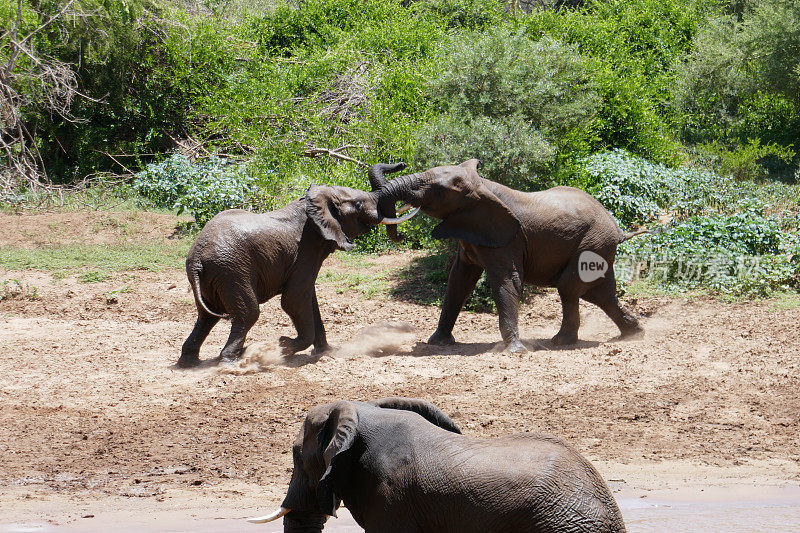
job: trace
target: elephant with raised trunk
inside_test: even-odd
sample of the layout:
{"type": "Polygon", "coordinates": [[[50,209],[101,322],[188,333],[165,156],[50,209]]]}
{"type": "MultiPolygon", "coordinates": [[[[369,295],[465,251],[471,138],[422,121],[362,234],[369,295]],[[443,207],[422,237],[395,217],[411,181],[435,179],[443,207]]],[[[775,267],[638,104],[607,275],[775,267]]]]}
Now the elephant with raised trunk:
{"type": "Polygon", "coordinates": [[[392,180],[380,190],[381,202],[404,202],[441,221],[433,230],[432,236],[439,239],[457,239],[459,243],[457,256],[451,268],[438,326],[428,342],[434,344],[454,344],[452,331],[459,312],[483,272],[487,275],[499,316],[500,331],[507,351],[516,352],[526,351],[518,333],[518,311],[524,283],[557,288],[562,303],[563,317],[560,331],[551,339],[555,345],[573,344],[578,340],[580,298],[597,305],[615,322],[624,337],[641,331],[636,317],[619,305],[617,298],[613,264],[618,244],[643,231],[624,234],[613,218],[598,201],[583,191],[569,187],[557,187],[538,192],[521,192],[481,177],[478,173],[479,160],[471,159],[459,165],[436,167],[420,173],[402,176],[392,180]],[[582,267],[589,267],[592,271],[583,272],[582,267]]]}
{"type": "Polygon", "coordinates": [[[261,523],[284,518],[284,532],[320,532],[342,502],[366,533],[624,533],[624,521],[609,488],[591,464],[563,440],[551,436],[529,433],[489,439],[461,435],[458,426],[434,405],[418,399],[389,398],[367,402],[341,401],[311,408],[292,447],[294,467],[286,496],[279,511],[250,521],[261,523]]]}
{"type": "Polygon", "coordinates": [[[198,317],[193,330],[183,345],[178,365],[186,368],[198,364],[200,347],[216,323],[225,315],[231,318],[230,336],[220,354],[220,360],[231,361],[239,357],[247,334],[259,317],[259,305],[280,293],[282,309],[290,316],[297,332],[297,338],[281,337],[280,342],[285,355],[306,349],[313,344],[315,351],[322,352],[329,349],[315,291],[315,282],[323,260],[335,250],[351,250],[354,246],[352,239],[367,232],[373,226],[380,223],[388,224],[389,237],[398,238],[394,225],[403,220],[394,218],[394,203],[379,199],[377,190],[384,182],[383,173],[403,170],[405,164],[377,164],[369,170],[370,180],[377,184],[373,193],[342,187],[311,186],[303,197],[275,211],[259,214],[241,210],[227,210],[213,217],[201,231],[190,249],[186,263],[187,275],[194,294],[198,317]]]}

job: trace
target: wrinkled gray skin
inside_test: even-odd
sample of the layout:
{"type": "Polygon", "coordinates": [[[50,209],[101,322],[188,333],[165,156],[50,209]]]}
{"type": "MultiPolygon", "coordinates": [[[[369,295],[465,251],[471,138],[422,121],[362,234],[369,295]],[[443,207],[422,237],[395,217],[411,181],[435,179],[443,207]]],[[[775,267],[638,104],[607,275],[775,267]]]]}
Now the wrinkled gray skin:
{"type": "Polygon", "coordinates": [[[466,299],[474,288],[482,272],[486,272],[498,313],[501,334],[508,352],[525,352],[518,333],[518,311],[524,283],[557,288],[562,302],[563,317],[560,331],[551,339],[555,345],[574,344],[578,339],[580,298],[599,306],[617,325],[624,337],[642,331],[635,316],[620,306],[617,297],[613,266],[617,245],[637,233],[624,234],[604,207],[586,192],[570,187],[559,187],[532,193],[521,192],[478,176],[479,160],[473,159],[456,166],[443,166],[391,180],[380,192],[381,201],[403,201],[420,208],[423,213],[442,220],[431,233],[436,239],[459,239],[458,253],[449,274],[447,289],[437,329],[427,342],[434,344],[450,344],[455,342],[452,332],[457,317],[466,299]],[[597,253],[608,262],[608,271],[605,276],[589,283],[582,281],[578,273],[578,257],[586,250],[597,253]]]}
{"type": "Polygon", "coordinates": [[[321,532],[328,515],[333,515],[342,501],[366,533],[608,533],[625,531],[624,522],[611,492],[593,466],[560,438],[530,433],[490,439],[462,436],[456,424],[435,406],[420,399],[388,398],[365,403],[340,401],[311,409],[293,446],[294,469],[283,507],[292,510],[284,516],[284,532],[321,532]]]}
{"type": "MultiPolygon", "coordinates": [[[[281,337],[279,342],[285,355],[306,349],[313,344],[315,352],[323,352],[329,349],[315,291],[315,281],[324,258],[337,249],[350,251],[354,246],[352,239],[366,232],[385,217],[394,217],[393,204],[379,205],[377,192],[366,192],[344,187],[311,186],[305,196],[275,211],[259,214],[241,210],[228,210],[218,214],[204,226],[190,250],[186,261],[187,275],[194,293],[198,316],[194,329],[184,343],[178,366],[189,367],[199,364],[199,348],[222,315],[229,315],[231,323],[230,335],[220,354],[221,361],[232,361],[240,356],[247,334],[259,317],[259,305],[281,293],[281,306],[291,319],[297,332],[297,338],[281,337]]],[[[370,176],[376,175],[382,181],[382,173],[400,170],[406,165],[400,163],[393,165],[377,165],[370,170],[370,176]]]]}

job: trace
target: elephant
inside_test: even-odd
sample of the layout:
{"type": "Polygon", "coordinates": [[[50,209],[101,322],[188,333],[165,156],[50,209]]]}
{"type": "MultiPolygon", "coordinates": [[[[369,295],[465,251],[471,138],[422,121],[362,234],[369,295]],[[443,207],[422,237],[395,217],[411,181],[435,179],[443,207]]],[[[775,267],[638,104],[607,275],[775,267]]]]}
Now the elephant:
{"type": "MultiPolygon", "coordinates": [[[[403,220],[394,217],[394,203],[380,202],[376,191],[367,192],[344,187],[312,186],[303,197],[275,211],[259,214],[237,209],[226,210],[213,217],[200,232],[190,249],[186,262],[187,276],[194,295],[198,316],[195,326],[183,345],[178,367],[190,367],[199,364],[200,347],[216,323],[225,315],[230,316],[231,332],[219,357],[222,362],[231,362],[240,356],[247,334],[259,317],[259,305],[280,293],[282,309],[290,316],[297,332],[297,338],[281,337],[279,342],[285,355],[304,350],[313,344],[315,353],[321,353],[329,349],[315,291],[315,281],[324,259],[335,250],[351,250],[354,246],[351,239],[367,232],[372,226],[380,223],[387,224],[390,237],[398,238],[394,226],[403,220]]],[[[383,172],[395,172],[405,168],[405,163],[381,164],[369,168],[370,180],[376,183],[385,183],[383,172]]]]}
{"type": "Polygon", "coordinates": [[[293,470],[287,492],[280,509],[267,516],[247,519],[259,524],[283,518],[285,532],[320,532],[342,502],[366,533],[504,533],[624,533],[624,521],[609,488],[594,467],[564,440],[543,434],[527,433],[495,438],[480,438],[462,435],[457,425],[435,405],[419,399],[387,398],[368,402],[338,401],[310,409],[293,445],[293,470]]]}
{"type": "Polygon", "coordinates": [[[617,298],[613,264],[618,244],[647,230],[623,233],[614,219],[598,201],[582,190],[561,186],[537,192],[522,192],[483,178],[478,173],[479,160],[471,159],[458,165],[442,166],[392,179],[379,191],[380,201],[388,203],[402,201],[408,203],[398,213],[413,205],[429,216],[442,220],[431,232],[435,239],[458,239],[458,251],[449,273],[447,287],[437,328],[428,341],[432,344],[454,344],[452,330],[462,306],[485,270],[498,312],[500,330],[506,352],[525,352],[526,348],[519,339],[518,312],[524,283],[557,288],[562,304],[563,317],[560,329],[552,340],[554,345],[575,344],[578,339],[580,298],[599,306],[615,323],[624,337],[642,332],[636,317],[621,306],[617,298]]]}

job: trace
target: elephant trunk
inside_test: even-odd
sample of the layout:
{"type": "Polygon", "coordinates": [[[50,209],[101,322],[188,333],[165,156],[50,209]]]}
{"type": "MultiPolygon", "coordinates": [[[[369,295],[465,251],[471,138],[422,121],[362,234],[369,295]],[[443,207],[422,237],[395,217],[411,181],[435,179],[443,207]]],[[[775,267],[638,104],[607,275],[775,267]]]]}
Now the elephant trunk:
{"type": "MultiPolygon", "coordinates": [[[[368,176],[371,188],[373,192],[382,190],[388,183],[384,176],[385,173],[390,173],[399,171],[405,168],[405,163],[401,163],[390,164],[378,163],[369,168],[368,172],[368,176]]],[[[394,205],[396,205],[387,198],[378,200],[378,212],[383,218],[394,219],[396,216],[394,205]]],[[[387,225],[387,234],[391,240],[398,242],[402,241],[402,235],[398,233],[396,225],[387,225]]]]}
{"type": "Polygon", "coordinates": [[[414,192],[419,189],[418,185],[424,178],[424,173],[416,173],[402,176],[387,182],[385,186],[378,191],[379,202],[389,202],[392,206],[399,201],[403,201],[415,207],[420,207],[421,198],[414,192]]]}
{"type": "Polygon", "coordinates": [[[296,512],[292,512],[284,517],[284,533],[320,533],[322,530],[327,517],[320,514],[309,514],[296,512]]]}

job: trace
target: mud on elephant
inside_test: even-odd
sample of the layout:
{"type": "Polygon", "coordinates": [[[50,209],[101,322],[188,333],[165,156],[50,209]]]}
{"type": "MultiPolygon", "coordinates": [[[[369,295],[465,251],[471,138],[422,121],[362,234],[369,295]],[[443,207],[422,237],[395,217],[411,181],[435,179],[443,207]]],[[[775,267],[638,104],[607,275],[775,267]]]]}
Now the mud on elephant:
{"type": "Polygon", "coordinates": [[[478,173],[479,160],[471,159],[459,165],[437,167],[420,173],[397,177],[380,190],[381,202],[402,201],[441,221],[432,231],[433,238],[459,240],[458,253],[449,273],[447,288],[437,329],[428,341],[434,344],[455,343],[452,332],[458,314],[482,273],[486,273],[498,311],[501,335],[508,351],[525,351],[518,332],[518,310],[524,283],[557,288],[562,304],[563,317],[560,331],[552,338],[555,345],[573,344],[578,340],[580,298],[597,305],[615,322],[624,336],[642,331],[636,317],[619,305],[613,266],[617,245],[639,232],[624,234],[606,209],[595,199],[583,191],[569,187],[558,187],[538,192],[521,192],[481,177],[478,173]],[[599,261],[605,269],[601,276],[580,272],[588,251],[595,267],[599,261]]]}
{"type": "Polygon", "coordinates": [[[297,332],[296,338],[281,337],[280,342],[285,354],[295,353],[313,345],[316,351],[326,351],[328,345],[315,291],[315,282],[323,260],[335,250],[351,250],[354,246],[352,239],[367,232],[374,225],[386,222],[390,237],[398,238],[393,225],[402,220],[394,218],[393,203],[378,199],[377,190],[384,182],[383,173],[402,170],[406,165],[399,163],[393,165],[379,164],[372,167],[369,173],[377,191],[366,192],[344,187],[311,186],[303,197],[275,211],[259,214],[241,210],[227,210],[217,215],[205,225],[190,249],[186,263],[187,275],[194,294],[198,315],[194,329],[184,343],[178,365],[188,367],[198,364],[200,347],[216,323],[225,315],[230,316],[231,332],[219,358],[229,361],[239,357],[247,334],[259,317],[259,305],[280,293],[282,308],[290,317],[297,332]]]}
{"type": "Polygon", "coordinates": [[[591,464],[560,438],[530,433],[487,439],[461,435],[455,423],[434,405],[418,399],[389,398],[367,402],[342,401],[311,408],[293,445],[294,470],[280,511],[250,521],[265,522],[284,517],[284,532],[320,532],[342,502],[367,533],[617,533],[626,531],[623,520],[609,488],[591,464]]]}

